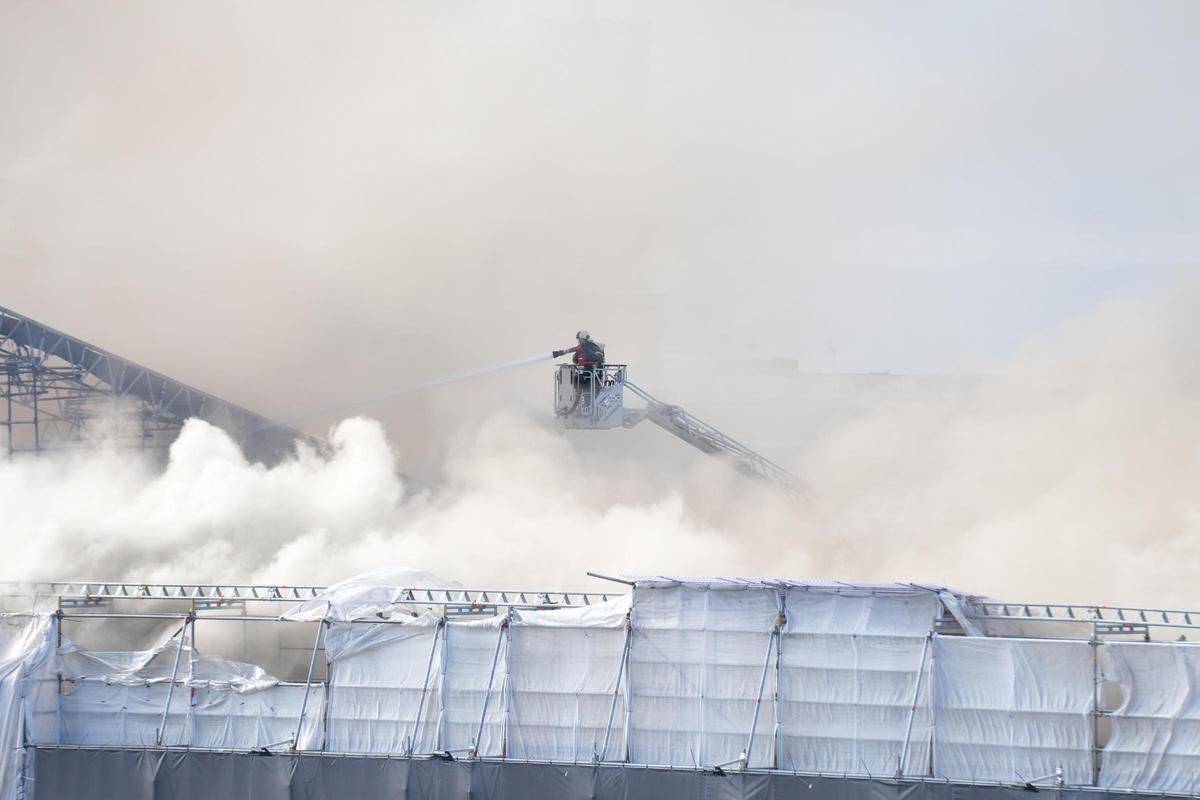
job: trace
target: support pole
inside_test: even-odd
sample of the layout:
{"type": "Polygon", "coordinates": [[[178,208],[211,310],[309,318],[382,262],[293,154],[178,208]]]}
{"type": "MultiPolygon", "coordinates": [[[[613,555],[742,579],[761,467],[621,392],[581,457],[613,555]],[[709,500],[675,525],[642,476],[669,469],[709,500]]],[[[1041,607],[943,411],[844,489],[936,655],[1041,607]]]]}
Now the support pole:
{"type": "Polygon", "coordinates": [[[442,634],[445,620],[441,618],[436,626],[430,651],[419,704],[414,724],[412,736],[407,751],[407,755],[411,756],[415,751],[428,689],[428,685],[435,653],[436,653],[439,638],[442,634]]]}
{"type": "Polygon", "coordinates": [[[511,622],[513,614],[511,606],[507,613],[507,618],[510,624],[506,625],[505,672],[501,689],[502,697],[504,701],[504,709],[501,747],[501,758],[505,758],[507,754],[507,746],[512,705],[511,678],[512,632],[511,622]]]}
{"type": "MultiPolygon", "coordinates": [[[[57,672],[56,688],[57,686],[55,721],[55,744],[60,746],[62,734],[62,711],[63,681],[61,667],[57,672]]],[[[62,645],[62,598],[58,597],[57,602],[58,607],[54,617],[55,637],[55,655],[54,662],[59,662],[58,655],[62,645]]]]}
{"type": "Polygon", "coordinates": [[[490,700],[499,653],[508,625],[508,620],[506,616],[500,625],[494,650],[490,673],[479,723],[476,736],[470,750],[472,757],[477,757],[479,752],[482,733],[490,700]]]}
{"type": "Polygon", "coordinates": [[[178,670],[182,652],[187,639],[188,628],[191,617],[189,613],[189,618],[180,629],[179,633],[180,639],[175,656],[172,673],[159,727],[156,736],[156,746],[162,746],[165,736],[165,728],[173,695],[174,688],[178,675],[178,670]]]}
{"type": "Polygon", "coordinates": [[[26,727],[27,709],[26,698],[23,694],[20,698],[19,708],[17,740],[19,744],[19,749],[17,754],[18,764],[18,777],[17,796],[18,800],[25,800],[26,794],[26,784],[28,777],[27,773],[29,764],[28,752],[30,743],[26,727]]]}
{"type": "Polygon", "coordinates": [[[928,777],[934,777],[936,762],[936,732],[937,716],[936,687],[936,643],[937,633],[933,631],[930,635],[929,661],[930,665],[930,704],[929,763],[928,777]]]}
{"type": "Polygon", "coordinates": [[[322,636],[328,617],[332,602],[328,602],[326,612],[318,624],[305,685],[305,689],[295,731],[293,736],[291,748],[294,752],[298,749],[302,726],[306,711],[316,662],[322,636]]]}
{"type": "Polygon", "coordinates": [[[1101,696],[1102,684],[1099,663],[1100,642],[1097,623],[1093,621],[1092,629],[1091,644],[1093,656],[1093,678],[1094,688],[1093,692],[1092,727],[1092,781],[1093,785],[1098,785],[1101,767],[1100,760],[1099,735],[1099,721],[1101,714],[1101,696]]]}
{"type": "Polygon", "coordinates": [[[628,652],[626,668],[626,684],[624,729],[625,751],[623,760],[626,764],[631,760],[632,710],[634,695],[632,681],[632,640],[635,634],[632,623],[633,611],[630,611],[630,644],[628,652]]]}
{"type": "Polygon", "coordinates": [[[764,659],[751,727],[746,747],[740,757],[741,768],[745,769],[749,764],[752,753],[753,744],[761,709],[761,705],[772,654],[776,639],[779,635],[781,622],[777,616],[776,623],[772,630],[768,640],[768,647],[764,659]]]}
{"type": "Polygon", "coordinates": [[[629,653],[632,628],[631,622],[627,619],[624,638],[622,656],[619,664],[613,696],[611,703],[602,746],[599,756],[598,761],[605,761],[607,754],[612,726],[614,720],[617,701],[619,696],[626,663],[629,653]]]}
{"type": "MultiPolygon", "coordinates": [[[[770,753],[770,768],[779,770],[779,743],[780,737],[784,731],[784,632],[780,627],[779,636],[775,638],[775,725],[770,736],[770,744],[772,744],[772,753],[770,753]]],[[[787,625],[787,594],[784,592],[784,624],[787,625]]]]}
{"type": "Polygon", "coordinates": [[[31,370],[33,417],[34,447],[35,454],[39,452],[41,448],[40,429],[40,425],[37,378],[38,378],[38,364],[34,363],[31,370]]]}
{"type": "Polygon", "coordinates": [[[445,717],[447,682],[447,664],[449,644],[449,635],[450,627],[443,608],[442,624],[443,628],[443,644],[440,659],[440,669],[441,679],[439,683],[438,712],[435,734],[435,750],[442,751],[446,750],[445,741],[445,717]]]}
{"type": "MultiPolygon", "coordinates": [[[[197,722],[194,710],[195,688],[191,688],[189,692],[186,726],[189,747],[197,740],[196,734],[197,722]]],[[[186,624],[190,630],[189,672],[194,671],[196,652],[196,630],[195,626],[196,620],[194,616],[186,624]]],[[[192,601],[193,611],[196,603],[192,601]]]]}
{"type": "Polygon", "coordinates": [[[14,449],[13,436],[12,401],[12,397],[13,387],[11,377],[5,382],[6,414],[7,444],[8,461],[12,461],[14,449]]]}
{"type": "Polygon", "coordinates": [[[903,774],[909,752],[912,732],[924,675],[926,661],[929,653],[931,633],[925,639],[922,650],[912,702],[906,727],[906,731],[901,753],[897,766],[896,778],[900,778],[903,774]]]}
{"type": "Polygon", "coordinates": [[[330,721],[331,691],[332,679],[335,669],[335,665],[326,660],[326,674],[323,681],[324,696],[326,700],[322,707],[321,731],[322,731],[320,752],[326,752],[330,736],[330,721]]]}

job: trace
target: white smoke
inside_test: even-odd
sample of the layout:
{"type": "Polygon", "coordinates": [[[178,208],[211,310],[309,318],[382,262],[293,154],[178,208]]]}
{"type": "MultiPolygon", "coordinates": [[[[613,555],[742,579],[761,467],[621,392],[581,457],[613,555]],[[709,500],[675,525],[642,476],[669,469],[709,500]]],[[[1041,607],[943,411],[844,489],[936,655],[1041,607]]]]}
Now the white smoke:
{"type": "MultiPolygon", "coordinates": [[[[582,440],[552,430],[532,417],[502,412],[448,442],[443,478],[434,488],[414,489],[402,480],[406,459],[392,450],[379,423],[356,417],[334,427],[329,457],[305,449],[273,469],[248,462],[226,434],[200,421],[189,422],[172,448],[165,471],[135,455],[111,449],[0,463],[5,579],[59,578],[326,583],[387,564],[410,564],[472,585],[569,588],[591,585],[584,572],[773,575],[778,577],[934,581],[1008,598],[1196,606],[1200,603],[1189,576],[1200,551],[1200,336],[1192,311],[1197,294],[1186,290],[1167,297],[1116,302],[1029,343],[1017,356],[963,390],[836,417],[788,463],[811,482],[814,500],[796,505],[704,460],[650,485],[638,480],[640,439],[626,439],[622,457],[594,454],[582,440]]],[[[763,449],[782,446],[785,432],[763,449]]]]}
{"type": "Polygon", "coordinates": [[[479,430],[451,460],[448,486],[436,493],[407,493],[380,424],[360,417],[342,422],[332,432],[333,455],[325,458],[304,447],[295,458],[271,468],[249,463],[226,433],[199,420],[189,421],[172,447],[166,469],[158,473],[147,459],[116,449],[0,464],[0,503],[5,509],[6,579],[65,577],[162,581],[215,581],[330,582],[384,563],[414,564],[474,584],[578,584],[586,569],[617,563],[596,553],[597,546],[622,554],[621,562],[688,569],[717,569],[732,559],[732,544],[687,519],[680,497],[672,495],[646,505],[606,504],[592,490],[599,477],[589,476],[567,442],[516,417],[500,416],[479,430]]]}

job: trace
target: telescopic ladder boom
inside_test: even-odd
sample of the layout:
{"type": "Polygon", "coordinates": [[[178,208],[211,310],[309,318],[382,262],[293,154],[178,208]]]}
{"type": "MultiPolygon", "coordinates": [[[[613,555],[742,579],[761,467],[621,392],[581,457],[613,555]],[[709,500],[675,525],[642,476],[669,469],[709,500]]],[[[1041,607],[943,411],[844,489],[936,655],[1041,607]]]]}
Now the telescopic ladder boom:
{"type": "Polygon", "coordinates": [[[752,479],[772,484],[793,495],[804,495],[807,491],[803,483],[786,469],[676,405],[664,403],[637,385],[628,381],[626,365],[607,364],[594,366],[560,365],[556,373],[556,414],[569,429],[591,429],[632,428],[643,420],[648,420],[706,454],[724,459],[739,472],[752,479]],[[645,409],[624,408],[625,388],[645,402],[645,409]]]}
{"type": "Polygon", "coordinates": [[[792,493],[803,494],[805,490],[801,481],[781,466],[686,411],[682,407],[662,402],[634,383],[626,381],[624,386],[646,402],[645,418],[659,427],[707,454],[729,459],[734,469],[755,480],[774,483],[792,493]]]}

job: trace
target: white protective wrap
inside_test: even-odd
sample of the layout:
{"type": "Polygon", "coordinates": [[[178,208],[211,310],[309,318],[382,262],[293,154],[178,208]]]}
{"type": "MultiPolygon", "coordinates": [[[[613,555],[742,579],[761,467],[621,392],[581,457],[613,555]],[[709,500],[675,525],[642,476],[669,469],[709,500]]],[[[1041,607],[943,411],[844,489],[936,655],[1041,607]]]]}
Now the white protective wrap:
{"type": "Polygon", "coordinates": [[[511,758],[589,761],[597,753],[609,760],[624,760],[625,681],[617,685],[625,648],[629,600],[625,597],[592,606],[540,611],[515,610],[510,635],[510,706],[507,754],[511,758]],[[608,731],[608,750],[601,754],[608,731]]]}
{"type": "Polygon", "coordinates": [[[904,774],[926,775],[929,761],[928,658],[926,639],[938,610],[938,596],[928,591],[878,593],[867,591],[836,593],[791,587],[786,596],[787,621],[782,643],[780,700],[782,720],[778,761],[780,768],[823,773],[890,775],[897,772],[911,716],[912,726],[904,774]],[[919,679],[921,690],[913,711],[919,679]]]}
{"type": "MultiPolygon", "coordinates": [[[[107,683],[102,679],[77,678],[64,683],[59,708],[57,740],[59,744],[108,746],[153,747],[158,743],[158,730],[163,724],[163,712],[169,693],[169,682],[134,685],[127,683],[107,683]]],[[[163,734],[163,742],[172,745],[186,745],[190,734],[190,689],[177,684],[170,694],[170,707],[163,734]]]]}
{"type": "Polygon", "coordinates": [[[404,602],[407,590],[415,587],[434,588],[459,588],[461,584],[425,571],[408,567],[388,567],[367,572],[329,586],[315,597],[296,605],[282,614],[281,619],[292,621],[348,621],[368,618],[391,611],[416,613],[416,609],[412,604],[404,602]]]}
{"type": "MultiPolygon", "coordinates": [[[[629,677],[631,692],[630,760],[636,763],[684,766],[711,766],[737,760],[749,742],[764,664],[771,645],[781,597],[778,589],[724,584],[645,586],[639,584],[634,590],[629,677]]],[[[762,767],[771,765],[774,718],[775,670],[769,667],[749,766],[762,767]]]]}
{"type": "Polygon", "coordinates": [[[375,753],[404,753],[410,748],[416,754],[428,754],[437,750],[438,691],[441,684],[443,633],[437,617],[428,614],[403,624],[391,623],[365,624],[331,623],[326,636],[326,650],[330,665],[330,684],[327,749],[334,752],[375,753]]]}
{"type": "Polygon", "coordinates": [[[1112,734],[1104,749],[1100,784],[1109,787],[1194,793],[1200,790],[1200,644],[1105,643],[1104,648],[1104,678],[1120,685],[1123,695],[1123,703],[1112,714],[1112,734]]]}
{"type": "MultiPolygon", "coordinates": [[[[305,685],[280,684],[260,691],[240,692],[214,688],[195,688],[192,694],[190,746],[219,749],[257,749],[289,743],[296,732],[304,699],[305,685]]],[[[297,745],[299,750],[320,750],[322,743],[324,687],[315,682],[310,689],[297,745]]],[[[165,744],[175,744],[174,735],[169,731],[165,744]]]]}
{"type": "Polygon", "coordinates": [[[935,733],[934,776],[956,780],[1020,783],[1051,775],[1061,766],[1065,783],[1086,784],[1093,780],[1093,727],[1089,717],[1093,704],[1094,667],[1092,648],[1088,642],[1048,641],[941,636],[934,639],[933,693],[935,733]]]}
{"type": "Polygon", "coordinates": [[[503,754],[506,712],[504,695],[507,676],[507,651],[508,631],[503,617],[446,623],[446,660],[443,666],[444,673],[441,750],[467,751],[476,746],[478,756],[499,756],[503,754]]]}
{"type": "Polygon", "coordinates": [[[22,715],[22,700],[28,701],[37,688],[36,677],[42,666],[50,662],[53,649],[53,622],[48,614],[0,616],[0,800],[14,800],[19,794],[23,764],[22,733],[23,721],[31,718],[29,714],[22,715]]]}
{"type": "Polygon", "coordinates": [[[62,697],[43,692],[34,713],[41,723],[31,727],[31,738],[40,743],[140,747],[156,746],[160,739],[163,745],[218,749],[256,749],[290,744],[296,736],[299,749],[319,749],[322,745],[324,689],[319,683],[310,688],[302,727],[297,731],[306,688],[302,685],[284,685],[257,666],[194,652],[186,639],[181,650],[179,633],[163,644],[150,650],[121,652],[87,651],[66,640],[59,649],[56,670],[63,676],[62,697]],[[168,698],[171,706],[164,719],[168,698]],[[177,680],[171,689],[172,673],[177,680]]]}

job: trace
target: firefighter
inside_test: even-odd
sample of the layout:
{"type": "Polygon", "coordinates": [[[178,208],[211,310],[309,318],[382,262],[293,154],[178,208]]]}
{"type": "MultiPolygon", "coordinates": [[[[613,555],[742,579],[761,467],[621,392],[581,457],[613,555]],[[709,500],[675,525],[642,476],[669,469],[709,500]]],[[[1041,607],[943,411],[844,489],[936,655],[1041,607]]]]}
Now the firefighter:
{"type": "Polygon", "coordinates": [[[590,389],[603,383],[603,369],[605,361],[604,344],[595,342],[587,330],[581,330],[576,333],[577,344],[574,348],[553,351],[553,357],[557,358],[568,353],[573,354],[572,360],[576,367],[572,372],[572,384],[581,389],[590,389]]]}
{"type": "Polygon", "coordinates": [[[585,367],[596,367],[603,366],[605,362],[605,353],[603,344],[595,342],[587,330],[581,330],[576,333],[577,344],[574,348],[553,351],[553,357],[557,358],[569,353],[573,354],[573,364],[585,367]]]}

